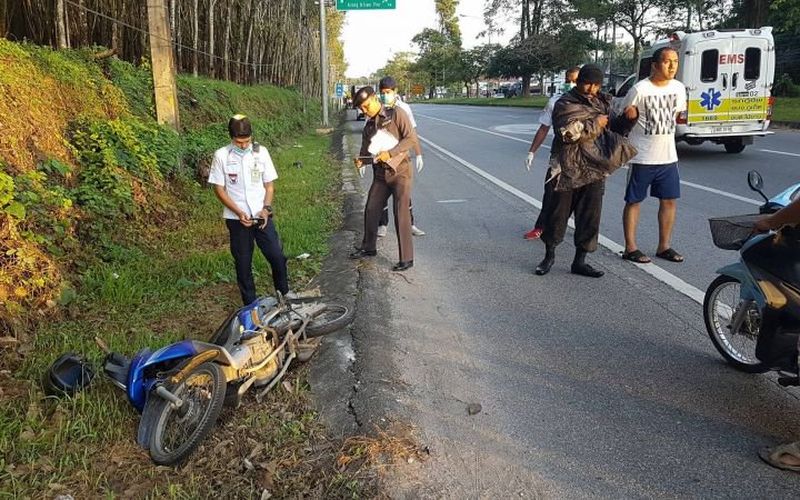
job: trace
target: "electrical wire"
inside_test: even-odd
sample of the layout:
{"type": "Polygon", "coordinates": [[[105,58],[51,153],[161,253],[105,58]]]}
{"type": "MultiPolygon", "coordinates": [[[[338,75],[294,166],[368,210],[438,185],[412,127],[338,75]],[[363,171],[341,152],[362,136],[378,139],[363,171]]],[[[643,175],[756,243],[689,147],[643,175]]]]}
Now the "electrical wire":
{"type": "Polygon", "coordinates": [[[233,60],[178,43],[169,38],[151,34],[148,30],[140,28],[78,3],[73,0],[64,0],[66,3],[84,10],[97,16],[133,30],[147,35],[153,38],[168,42],[176,47],[220,60],[226,62],[253,67],[269,67],[277,65],[273,63],[268,64],[264,63],[253,63],[237,60],[233,60]]]}

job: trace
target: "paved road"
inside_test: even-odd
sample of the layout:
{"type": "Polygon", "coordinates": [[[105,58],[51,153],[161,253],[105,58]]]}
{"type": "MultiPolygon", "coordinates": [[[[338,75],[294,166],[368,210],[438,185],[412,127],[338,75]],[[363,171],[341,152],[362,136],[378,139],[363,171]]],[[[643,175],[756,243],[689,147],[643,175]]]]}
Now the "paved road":
{"type": "MultiPolygon", "coordinates": [[[[760,462],[755,453],[763,445],[797,438],[800,403],[792,392],[778,387],[769,377],[740,374],[723,364],[705,335],[699,303],[671,286],[678,282],[702,291],[713,278],[713,270],[736,255],[716,250],[711,244],[706,221],[708,216],[751,212],[756,206],[733,196],[755,199],[746,186],[745,171],[759,167],[771,191],[796,180],[793,167],[800,158],[767,150],[800,155],[797,133],[781,133],[760,141],[738,156],[725,155],[721,147],[680,148],[683,179],[728,194],[724,195],[684,185],[674,246],[688,257],[683,265],[661,264],[660,280],[603,248],[590,258],[608,274],[598,281],[567,273],[573,250],[569,240],[561,247],[553,272],[542,278],[531,273],[544,251],[541,243],[521,239],[537,213],[525,193],[539,200],[546,153],[537,156],[535,173],[526,173],[522,163],[538,111],[419,105],[414,107],[427,165],[416,183],[413,200],[419,224],[429,235],[416,239],[416,266],[402,276],[387,271],[397,258],[394,237],[381,242],[379,257],[362,266],[356,341],[358,393],[351,406],[363,423],[399,416],[412,421],[432,453],[430,461],[397,472],[393,496],[463,498],[661,498],[692,497],[737,498],[797,498],[800,476],[773,470],[760,462]],[[471,417],[465,411],[468,403],[480,403],[483,411],[471,417]],[[389,352],[377,361],[364,353],[389,352]]],[[[608,181],[601,232],[609,241],[621,243],[623,172],[608,181]]],[[[656,244],[654,202],[643,209],[640,246],[651,254],[656,244]]],[[[348,122],[354,133],[360,124],[348,122]]]]}

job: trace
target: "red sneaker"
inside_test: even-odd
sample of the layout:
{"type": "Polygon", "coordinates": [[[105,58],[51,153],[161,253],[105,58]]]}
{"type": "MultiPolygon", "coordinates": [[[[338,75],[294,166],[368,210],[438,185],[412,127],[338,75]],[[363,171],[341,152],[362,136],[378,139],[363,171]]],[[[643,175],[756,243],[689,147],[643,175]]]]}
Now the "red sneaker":
{"type": "Polygon", "coordinates": [[[544,229],[536,227],[524,234],[524,239],[528,240],[539,239],[544,229]]]}

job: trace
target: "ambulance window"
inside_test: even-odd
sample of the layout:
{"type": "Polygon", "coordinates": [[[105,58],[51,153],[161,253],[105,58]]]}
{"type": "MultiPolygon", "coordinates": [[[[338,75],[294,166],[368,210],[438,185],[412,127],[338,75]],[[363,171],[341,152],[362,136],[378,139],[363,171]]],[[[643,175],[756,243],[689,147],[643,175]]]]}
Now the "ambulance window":
{"type": "Polygon", "coordinates": [[[703,50],[701,62],[701,82],[716,82],[718,75],[718,70],[719,52],[717,49],[703,50]]]}
{"type": "Polygon", "coordinates": [[[651,73],[651,69],[652,57],[641,58],[638,75],[638,79],[641,80],[649,77],[651,73]]]}
{"type": "Polygon", "coordinates": [[[744,76],[745,80],[756,80],[760,77],[761,57],[761,52],[760,48],[751,47],[746,49],[745,54],[745,61],[744,76]]]}

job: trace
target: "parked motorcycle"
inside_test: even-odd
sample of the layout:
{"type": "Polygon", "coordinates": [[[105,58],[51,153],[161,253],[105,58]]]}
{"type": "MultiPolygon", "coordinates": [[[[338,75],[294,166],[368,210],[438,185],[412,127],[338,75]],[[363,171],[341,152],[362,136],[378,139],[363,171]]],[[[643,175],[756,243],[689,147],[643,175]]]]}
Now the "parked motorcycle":
{"type": "Polygon", "coordinates": [[[709,286],[706,292],[703,307],[707,331],[716,349],[736,369],[751,373],[760,373],[772,370],[783,372],[778,381],[783,385],[800,385],[798,370],[798,338],[800,334],[800,232],[791,225],[769,234],[753,234],[754,223],[765,214],[774,213],[787,205],[800,195],[800,184],[795,185],[770,199],[763,194],[763,179],[757,171],[750,171],[747,184],[764,198],[765,202],[760,208],[760,214],[709,219],[714,244],[719,248],[740,251],[739,261],[717,270],[719,275],[709,286]]]}
{"type": "Polygon", "coordinates": [[[258,400],[280,381],[295,358],[306,359],[312,355],[314,346],[307,339],[342,329],[353,321],[353,311],[345,306],[313,300],[292,302],[265,296],[231,314],[222,324],[208,342],[189,340],[180,341],[155,351],[143,350],[130,359],[118,353],[111,352],[100,338],[95,340],[106,353],[104,371],[116,386],[125,391],[130,402],[142,415],[138,430],[137,443],[149,451],[152,460],[157,464],[176,465],[185,460],[211,431],[224,405],[238,406],[243,395],[253,386],[263,388],[256,396],[258,400]]]}

